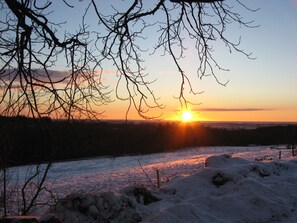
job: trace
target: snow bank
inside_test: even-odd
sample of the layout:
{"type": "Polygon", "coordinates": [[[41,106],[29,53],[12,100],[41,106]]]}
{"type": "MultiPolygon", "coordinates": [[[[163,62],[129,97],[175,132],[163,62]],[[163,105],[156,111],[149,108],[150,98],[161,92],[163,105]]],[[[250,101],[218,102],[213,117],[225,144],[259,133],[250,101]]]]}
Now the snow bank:
{"type": "Polygon", "coordinates": [[[96,194],[71,194],[61,201],[51,212],[66,223],[91,222],[162,222],[166,223],[183,222],[216,222],[220,223],[241,222],[294,222],[297,217],[296,209],[297,205],[297,160],[264,162],[252,161],[224,154],[226,155],[212,156],[206,159],[206,167],[196,174],[185,177],[177,177],[164,187],[150,191],[142,187],[128,187],[116,193],[111,192],[96,194]]]}
{"type": "Polygon", "coordinates": [[[72,194],[68,196],[64,199],[60,201],[53,211],[55,215],[59,217],[62,221],[66,223],[90,222],[140,222],[142,218],[138,210],[142,206],[146,206],[154,202],[160,201],[160,199],[155,196],[149,191],[144,187],[131,187],[126,188],[119,193],[108,192],[102,193],[98,195],[92,194],[72,194]]]}

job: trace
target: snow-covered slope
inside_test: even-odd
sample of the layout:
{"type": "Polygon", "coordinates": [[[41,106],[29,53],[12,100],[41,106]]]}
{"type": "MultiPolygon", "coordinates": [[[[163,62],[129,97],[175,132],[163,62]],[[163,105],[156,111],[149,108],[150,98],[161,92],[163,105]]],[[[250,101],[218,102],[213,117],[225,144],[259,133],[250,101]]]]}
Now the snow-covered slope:
{"type": "Polygon", "coordinates": [[[116,193],[103,193],[95,195],[72,194],[59,205],[54,213],[65,222],[162,222],[167,223],[182,222],[216,222],[221,223],[240,222],[296,222],[297,215],[296,211],[297,203],[297,160],[275,161],[265,162],[253,161],[224,154],[222,155],[212,156],[206,159],[205,166],[199,172],[189,176],[178,176],[160,189],[153,189],[149,191],[142,187],[128,187],[116,193]]]}
{"type": "MultiPolygon", "coordinates": [[[[82,222],[86,223],[101,222],[162,222],[167,223],[180,222],[223,222],[246,222],[250,223],[263,222],[297,222],[297,161],[291,156],[291,150],[282,150],[282,160],[278,159],[279,151],[268,147],[253,147],[230,147],[196,148],[174,153],[153,154],[144,156],[134,156],[114,158],[103,158],[61,163],[55,164],[47,185],[60,199],[59,204],[50,212],[58,217],[66,223],[82,222]],[[157,189],[152,184],[156,185],[156,170],[159,170],[161,181],[161,188],[157,189]]],[[[27,168],[23,167],[9,170],[20,173],[19,180],[27,168]]]]}
{"type": "MultiPolygon", "coordinates": [[[[159,193],[162,200],[151,205],[144,212],[144,222],[224,222],[228,223],[233,222],[282,222],[289,221],[289,218],[296,215],[297,195],[297,160],[285,161],[262,162],[250,161],[239,158],[232,158],[227,155],[221,155],[208,158],[206,161],[207,167],[200,172],[191,176],[176,179],[162,190],[174,191],[174,194],[159,193]]],[[[297,222],[295,218],[293,222],[297,222]]]]}

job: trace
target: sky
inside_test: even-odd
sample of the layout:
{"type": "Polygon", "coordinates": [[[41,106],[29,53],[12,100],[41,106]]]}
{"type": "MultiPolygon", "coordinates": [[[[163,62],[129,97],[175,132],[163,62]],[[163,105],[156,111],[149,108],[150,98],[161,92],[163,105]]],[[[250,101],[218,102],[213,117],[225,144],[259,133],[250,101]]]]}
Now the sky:
{"type": "MultiPolygon", "coordinates": [[[[297,122],[297,0],[241,0],[241,2],[254,9],[260,8],[255,12],[251,12],[242,8],[233,8],[239,12],[246,21],[254,20],[254,25],[260,25],[256,28],[245,28],[232,25],[227,29],[229,37],[236,40],[241,36],[241,43],[240,48],[251,54],[256,58],[252,60],[237,52],[229,53],[222,44],[215,45],[213,55],[221,66],[230,71],[216,70],[216,75],[221,82],[228,82],[227,86],[222,86],[212,77],[197,78],[196,73],[198,61],[195,50],[189,47],[182,63],[184,69],[191,79],[192,85],[195,91],[204,93],[194,95],[190,95],[187,88],[185,92],[187,97],[193,104],[188,106],[195,121],[243,121],[266,122],[297,122]]],[[[154,110],[147,115],[157,116],[162,120],[179,120],[182,108],[179,102],[175,97],[179,95],[180,83],[180,74],[170,58],[162,56],[162,52],[158,52],[152,55],[150,53],[152,48],[155,44],[156,37],[150,33],[146,33],[149,37],[141,43],[150,50],[142,55],[148,72],[150,80],[156,80],[151,87],[160,104],[164,105],[164,109],[154,110]]],[[[81,22],[81,4],[86,2],[80,1],[76,7],[70,10],[66,10],[62,7],[63,1],[53,1],[55,21],[64,21],[65,16],[68,16],[67,24],[62,24],[69,30],[75,30],[81,22]]],[[[115,101],[99,108],[104,112],[101,119],[125,119],[128,106],[127,102],[116,99],[115,91],[111,91],[111,98],[115,101]]],[[[114,90],[118,79],[115,68],[111,62],[105,68],[103,75],[104,84],[110,86],[109,90],[114,90]]],[[[115,0],[102,2],[99,7],[108,14],[109,10],[107,5],[111,2],[116,2],[125,8],[130,1],[122,1],[115,0]]],[[[127,118],[131,120],[142,119],[133,108],[128,114],[127,118]]],[[[54,69],[63,71],[65,67],[65,61],[61,61],[54,69]]],[[[91,25],[99,20],[87,18],[86,22],[91,25]]],[[[184,39],[186,44],[191,43],[188,39],[184,39]]],[[[235,0],[224,0],[231,2],[235,0]]]]}
{"type": "MultiPolygon", "coordinates": [[[[197,105],[190,106],[195,120],[200,121],[244,121],[267,122],[297,122],[297,7],[297,0],[252,0],[250,1],[242,1],[252,8],[260,8],[255,14],[242,10],[242,16],[248,20],[255,20],[255,25],[259,25],[259,28],[229,30],[231,34],[236,36],[240,33],[242,40],[241,48],[252,53],[256,60],[250,60],[241,54],[235,53],[230,54],[220,46],[214,52],[221,64],[231,71],[218,71],[217,75],[220,80],[229,82],[226,87],[220,85],[211,77],[200,79],[194,79],[193,86],[204,93],[190,97],[197,105]]],[[[161,119],[168,120],[177,119],[181,109],[178,101],[173,98],[178,95],[178,78],[176,68],[163,58],[155,54],[154,58],[147,59],[147,66],[153,67],[158,80],[154,87],[157,95],[161,97],[160,102],[167,106],[162,111],[161,119]]],[[[125,118],[126,103],[116,101],[105,108],[104,119],[121,119],[125,118]]],[[[188,69],[195,72],[197,62],[195,57],[187,56],[184,61],[188,69]]],[[[140,119],[133,111],[128,114],[128,119],[140,119]]]]}

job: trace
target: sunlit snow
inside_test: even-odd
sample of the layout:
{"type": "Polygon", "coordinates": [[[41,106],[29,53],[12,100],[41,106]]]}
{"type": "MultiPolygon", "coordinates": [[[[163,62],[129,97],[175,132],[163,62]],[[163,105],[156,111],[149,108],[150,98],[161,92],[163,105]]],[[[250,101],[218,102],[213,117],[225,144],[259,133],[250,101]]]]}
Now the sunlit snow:
{"type": "MultiPolygon", "coordinates": [[[[86,194],[99,195],[105,192],[112,192],[112,200],[123,199],[123,188],[130,186],[146,186],[160,200],[149,205],[145,205],[135,202],[132,206],[134,216],[137,212],[137,219],[143,222],[283,222],[292,222],[296,215],[297,201],[297,164],[290,151],[283,146],[281,160],[279,160],[279,149],[273,149],[269,146],[251,146],[249,147],[210,147],[186,149],[182,151],[145,155],[138,155],[112,158],[108,157],[56,163],[53,165],[46,184],[57,198],[63,198],[70,194],[86,194]],[[157,169],[160,174],[161,188],[157,190],[157,169]],[[232,154],[230,156],[221,154],[232,154]]],[[[10,174],[14,174],[12,179],[21,184],[25,179],[29,169],[34,167],[18,167],[9,169],[10,174]]],[[[74,217],[66,207],[62,206],[56,213],[65,222],[72,222],[74,217]]],[[[76,213],[76,222],[85,222],[87,213],[76,213]]],[[[111,222],[122,222],[126,215],[119,217],[114,217],[111,222]]],[[[92,213],[99,214],[93,209],[92,213]]],[[[45,199],[45,195],[40,199],[45,199]]]]}

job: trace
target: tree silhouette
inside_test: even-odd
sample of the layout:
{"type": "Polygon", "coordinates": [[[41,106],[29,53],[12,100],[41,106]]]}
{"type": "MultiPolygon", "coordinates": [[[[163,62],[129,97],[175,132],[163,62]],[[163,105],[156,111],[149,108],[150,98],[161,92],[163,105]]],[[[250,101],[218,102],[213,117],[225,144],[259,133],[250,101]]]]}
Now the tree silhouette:
{"type": "Polygon", "coordinates": [[[245,21],[236,10],[239,6],[249,11],[253,11],[238,0],[229,3],[221,0],[157,0],[148,2],[141,0],[125,1],[125,8],[122,2],[114,1],[106,2],[90,0],[79,1],[75,7],[70,1],[63,0],[62,4],[70,10],[81,5],[83,12],[78,28],[74,31],[67,26],[66,21],[58,21],[54,20],[56,2],[51,0],[44,1],[30,0],[0,0],[1,15],[0,28],[0,115],[27,115],[35,117],[45,116],[71,118],[97,118],[99,114],[97,106],[111,102],[110,91],[115,90],[118,99],[127,100],[129,105],[128,111],[133,107],[137,110],[140,116],[146,118],[152,118],[146,113],[152,108],[163,108],[151,87],[150,73],[146,72],[145,61],[142,55],[148,50],[152,50],[153,55],[160,51],[171,58],[175,65],[180,76],[180,88],[178,98],[182,107],[186,107],[189,102],[185,93],[186,88],[192,95],[197,93],[191,83],[190,74],[185,72],[181,62],[186,52],[185,40],[191,40],[192,48],[196,50],[198,59],[197,74],[198,78],[208,75],[214,76],[218,83],[224,85],[216,76],[215,69],[223,69],[213,55],[213,42],[222,42],[230,52],[236,51],[245,55],[250,58],[251,55],[240,48],[240,37],[236,43],[231,40],[226,33],[229,24],[235,23],[247,27],[253,27],[253,21],[245,21]],[[106,64],[110,60],[118,73],[118,82],[115,89],[111,89],[104,85],[102,77],[106,64]],[[142,45],[151,29],[157,37],[155,44],[147,49],[142,45]],[[65,61],[64,68],[59,70],[55,68],[60,60],[65,61]],[[123,84],[126,90],[124,94],[118,91],[123,84]],[[90,25],[90,19],[96,21],[96,25],[90,25]],[[107,12],[103,6],[107,4],[110,6],[107,12]]]}
{"type": "MultiPolygon", "coordinates": [[[[201,78],[206,75],[212,75],[218,83],[223,85],[216,76],[215,69],[225,69],[220,66],[213,53],[213,43],[220,42],[230,51],[236,51],[249,57],[251,56],[240,48],[240,38],[235,42],[230,39],[226,32],[229,25],[236,24],[247,27],[253,27],[253,21],[245,21],[236,10],[240,7],[252,11],[238,0],[234,0],[230,3],[220,0],[160,0],[146,1],[142,0],[110,1],[99,1],[89,0],[73,1],[65,0],[61,1],[53,0],[40,1],[36,0],[0,0],[0,116],[24,115],[33,117],[45,122],[41,117],[62,118],[70,119],[77,118],[97,119],[100,115],[99,106],[112,102],[110,92],[114,90],[118,99],[128,101],[127,115],[131,108],[137,109],[139,115],[144,118],[153,118],[148,113],[149,109],[163,108],[151,87],[154,81],[146,68],[145,54],[149,52],[156,57],[159,52],[172,59],[180,76],[180,86],[178,98],[182,107],[187,107],[189,102],[185,90],[193,94],[197,94],[191,82],[191,74],[185,73],[182,61],[187,51],[186,40],[191,44],[191,48],[196,50],[198,59],[197,68],[197,77],[201,78]],[[63,20],[57,6],[66,8],[69,12],[78,7],[81,11],[80,23],[74,28],[70,25],[72,21],[63,20]],[[103,74],[110,64],[114,66],[118,77],[117,85],[112,89],[104,84],[103,74]],[[154,45],[146,46],[146,38],[152,36],[152,32],[155,40],[154,45]]],[[[27,214],[37,203],[37,198],[42,191],[48,191],[44,184],[48,172],[51,167],[50,161],[43,170],[39,164],[27,179],[21,188],[22,214],[27,214]]],[[[8,201],[6,189],[10,183],[6,170],[7,153],[11,145],[9,141],[2,140],[0,144],[0,178],[4,179],[0,186],[5,189],[0,194],[6,215],[8,211],[5,205],[8,201]]],[[[16,133],[12,123],[8,122],[7,127],[0,125],[0,130],[10,136],[16,133]]],[[[69,20],[77,20],[78,15],[74,14],[69,20]]],[[[49,148],[50,153],[56,149],[49,148]]]]}

